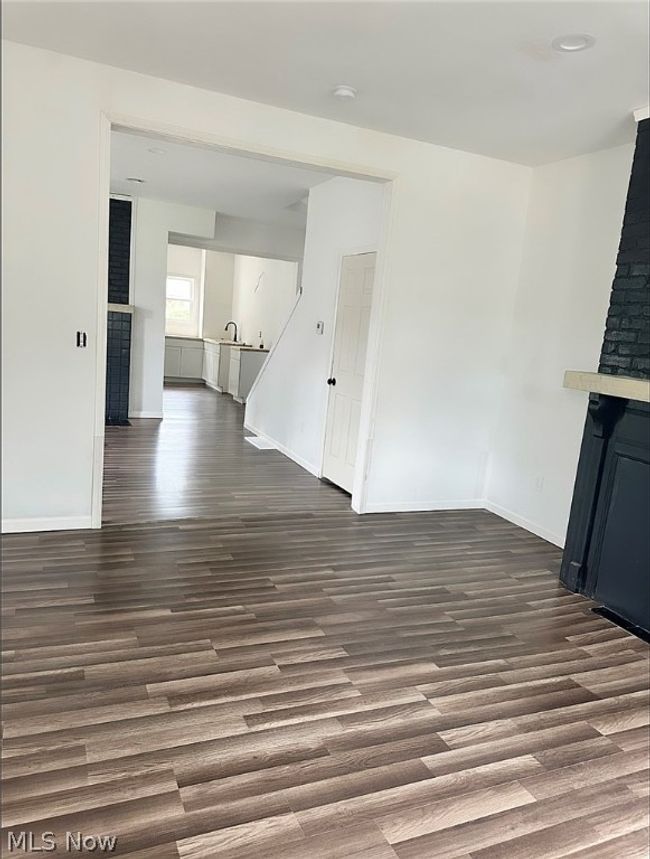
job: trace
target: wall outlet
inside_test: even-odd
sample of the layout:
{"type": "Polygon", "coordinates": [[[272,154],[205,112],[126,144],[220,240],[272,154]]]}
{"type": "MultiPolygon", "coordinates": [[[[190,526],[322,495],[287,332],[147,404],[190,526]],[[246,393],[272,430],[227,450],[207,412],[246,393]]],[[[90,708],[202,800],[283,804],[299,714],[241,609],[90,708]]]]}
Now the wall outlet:
{"type": "Polygon", "coordinates": [[[321,335],[324,334],[324,322],[319,320],[316,324],[316,330],[317,334],[321,335]]]}
{"type": "Polygon", "coordinates": [[[537,476],[534,482],[535,488],[537,492],[542,492],[544,487],[544,477],[542,476],[537,476]]]}

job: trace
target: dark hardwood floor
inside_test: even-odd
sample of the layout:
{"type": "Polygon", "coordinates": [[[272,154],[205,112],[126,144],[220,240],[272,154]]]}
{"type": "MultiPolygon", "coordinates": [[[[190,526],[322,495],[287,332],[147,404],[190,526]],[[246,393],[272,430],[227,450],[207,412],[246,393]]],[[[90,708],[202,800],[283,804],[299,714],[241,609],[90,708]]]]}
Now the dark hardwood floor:
{"type": "Polygon", "coordinates": [[[178,415],[166,430],[129,429],[120,440],[111,432],[112,485],[106,489],[112,516],[133,520],[94,531],[12,535],[4,539],[4,723],[3,856],[9,831],[55,832],[63,856],[64,832],[117,835],[115,855],[141,859],[435,859],[439,857],[625,859],[648,856],[648,650],[642,642],[592,612],[589,601],[564,591],[557,581],[558,549],[491,514],[479,511],[357,516],[348,509],[348,499],[271,455],[236,445],[236,418],[209,406],[207,390],[192,392],[212,422],[231,426],[230,457],[216,454],[182,413],[185,394],[172,392],[178,415]],[[172,481],[148,472],[179,456],[173,433],[195,435],[193,463],[208,461],[208,474],[229,473],[228,500],[210,492],[210,478],[186,471],[182,500],[175,508],[172,481]],[[121,444],[134,469],[126,490],[117,490],[115,454],[121,444]],[[155,510],[193,518],[145,523],[155,510]],[[241,463],[250,492],[238,488],[235,463],[241,463]],[[303,499],[293,507],[284,474],[303,499]],[[264,481],[256,483],[253,463],[263,463],[264,481]]]}
{"type": "Polygon", "coordinates": [[[164,420],[132,419],[132,427],[108,427],[106,433],[104,481],[103,519],[106,524],[210,516],[229,516],[241,513],[282,513],[307,510],[344,510],[350,507],[350,497],[333,486],[321,482],[277,451],[260,451],[244,440],[242,428],[244,408],[230,397],[196,385],[168,385],[164,392],[164,420]]]}

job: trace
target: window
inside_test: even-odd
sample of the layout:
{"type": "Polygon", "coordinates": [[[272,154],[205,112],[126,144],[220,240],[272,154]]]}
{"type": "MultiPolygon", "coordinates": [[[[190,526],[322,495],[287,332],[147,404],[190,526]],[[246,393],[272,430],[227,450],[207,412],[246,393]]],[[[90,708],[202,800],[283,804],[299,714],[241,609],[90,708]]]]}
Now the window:
{"type": "Polygon", "coordinates": [[[169,335],[199,337],[200,298],[195,279],[189,277],[169,275],[166,282],[166,334],[169,335]]]}

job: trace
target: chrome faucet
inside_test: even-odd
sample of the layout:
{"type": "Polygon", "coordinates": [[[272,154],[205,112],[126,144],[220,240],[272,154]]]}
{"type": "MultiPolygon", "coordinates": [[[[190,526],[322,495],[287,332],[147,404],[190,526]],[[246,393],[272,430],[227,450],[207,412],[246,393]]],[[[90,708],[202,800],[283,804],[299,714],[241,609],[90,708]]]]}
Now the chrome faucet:
{"type": "Polygon", "coordinates": [[[237,337],[238,333],[238,329],[237,324],[233,321],[229,321],[226,325],[224,329],[227,333],[230,325],[234,326],[234,335],[233,342],[235,343],[239,342],[237,337]]]}

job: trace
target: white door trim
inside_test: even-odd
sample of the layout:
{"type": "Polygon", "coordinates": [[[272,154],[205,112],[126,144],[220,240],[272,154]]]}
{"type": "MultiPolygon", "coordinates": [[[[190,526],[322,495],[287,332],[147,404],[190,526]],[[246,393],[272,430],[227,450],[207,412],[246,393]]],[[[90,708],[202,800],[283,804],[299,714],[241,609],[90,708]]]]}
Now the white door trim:
{"type": "Polygon", "coordinates": [[[101,528],[105,419],[106,341],[108,247],[108,221],[110,189],[110,135],[113,128],[135,133],[147,134],[177,142],[205,146],[232,154],[242,154],[262,159],[321,169],[335,175],[386,183],[382,235],[377,247],[369,249],[377,254],[377,258],[362,401],[358,451],[351,508],[359,513],[365,512],[366,480],[370,459],[376,398],[377,378],[385,300],[386,257],[385,248],[393,219],[393,203],[398,176],[395,172],[329,158],[320,158],[308,153],[276,149],[186,127],[166,125],[147,118],[123,114],[102,112],[100,116],[99,177],[99,249],[95,388],[91,516],[91,528],[101,528]]]}
{"type": "Polygon", "coordinates": [[[98,285],[95,348],[95,383],[94,428],[91,485],[91,505],[90,528],[101,528],[105,427],[105,407],[106,385],[108,289],[107,290],[110,181],[110,136],[111,124],[108,116],[102,112],[100,116],[100,138],[98,236],[99,243],[97,281],[98,285]]]}
{"type": "Polygon", "coordinates": [[[371,306],[366,363],[364,371],[364,379],[356,463],[351,505],[353,510],[360,514],[369,512],[367,504],[367,481],[371,462],[377,399],[379,371],[383,343],[382,332],[385,324],[386,306],[387,255],[385,251],[393,227],[397,182],[392,182],[385,187],[383,215],[381,219],[382,229],[376,249],[375,273],[371,306]]]}

